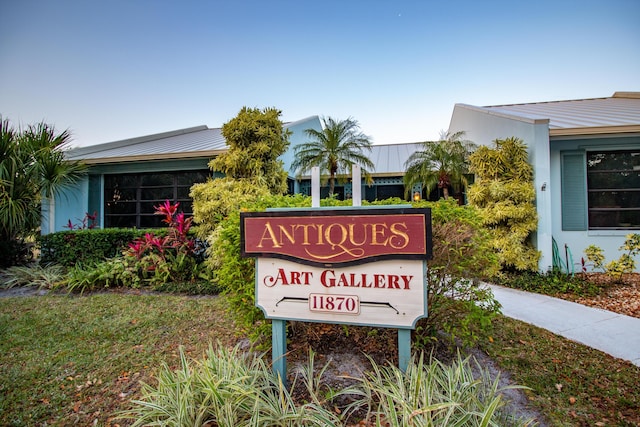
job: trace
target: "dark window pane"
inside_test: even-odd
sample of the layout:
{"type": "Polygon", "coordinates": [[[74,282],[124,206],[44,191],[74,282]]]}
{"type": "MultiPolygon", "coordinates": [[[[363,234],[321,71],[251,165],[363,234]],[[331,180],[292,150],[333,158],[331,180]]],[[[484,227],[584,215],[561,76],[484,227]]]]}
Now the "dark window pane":
{"type": "MultiPolygon", "coordinates": [[[[334,189],[334,194],[336,195],[336,199],[339,200],[344,200],[344,187],[340,186],[335,186],[334,189]]],[[[329,188],[328,186],[326,187],[321,187],[320,196],[320,197],[324,199],[329,197],[329,188]]]]}
{"type": "Polygon", "coordinates": [[[177,175],[177,185],[183,185],[190,186],[196,183],[201,183],[206,181],[209,175],[209,171],[205,170],[201,171],[192,171],[183,173],[177,175]]]}
{"type": "Polygon", "coordinates": [[[156,210],[156,206],[160,206],[164,203],[160,201],[156,201],[154,202],[141,202],[140,205],[140,213],[143,214],[153,214],[156,210]]]}
{"type": "Polygon", "coordinates": [[[404,185],[382,185],[377,187],[377,196],[378,200],[382,200],[394,197],[404,198],[404,185]]]}
{"type": "Polygon", "coordinates": [[[124,189],[115,187],[117,188],[105,188],[105,201],[109,202],[113,201],[117,202],[122,201],[135,201],[137,196],[136,195],[136,189],[124,189]]]}
{"type": "Polygon", "coordinates": [[[147,216],[149,215],[142,215],[140,218],[140,228],[153,228],[166,227],[166,224],[162,222],[163,217],[159,215],[147,216]]]}
{"type": "Polygon", "coordinates": [[[177,190],[177,198],[180,199],[188,199],[190,200],[189,194],[190,192],[190,187],[178,187],[177,190]]]}
{"type": "Polygon", "coordinates": [[[136,228],[136,216],[122,216],[124,215],[111,216],[107,215],[105,218],[105,227],[110,228],[110,227],[117,228],[136,228]]]}
{"type": "Polygon", "coordinates": [[[168,200],[172,203],[180,202],[179,210],[188,215],[192,215],[192,201],[189,195],[191,186],[197,182],[205,182],[210,175],[209,170],[197,170],[162,173],[125,174],[105,175],[104,203],[105,227],[164,227],[161,216],[155,215],[156,207],[168,200]]]}
{"type": "Polygon", "coordinates": [[[587,175],[589,210],[589,228],[628,228],[640,226],[640,152],[627,150],[627,151],[593,152],[587,155],[587,175]]]}
{"type": "Polygon", "coordinates": [[[635,188],[640,188],[640,172],[631,171],[604,172],[593,172],[589,171],[588,178],[588,185],[590,189],[612,189],[635,188]]]}
{"type": "Polygon", "coordinates": [[[110,202],[105,205],[105,214],[136,214],[137,203],[135,202],[110,202]]]}
{"type": "Polygon", "coordinates": [[[163,201],[168,199],[171,200],[174,198],[174,192],[173,188],[169,187],[163,187],[159,188],[147,188],[141,189],[141,200],[146,200],[163,201]]]}
{"type": "Polygon", "coordinates": [[[588,154],[587,161],[587,166],[590,171],[599,171],[603,170],[607,171],[626,170],[632,170],[636,167],[640,166],[640,151],[612,151],[610,152],[593,152],[588,154]]]}
{"type": "Polygon", "coordinates": [[[145,174],[141,176],[141,186],[174,186],[174,174],[145,174]]]}

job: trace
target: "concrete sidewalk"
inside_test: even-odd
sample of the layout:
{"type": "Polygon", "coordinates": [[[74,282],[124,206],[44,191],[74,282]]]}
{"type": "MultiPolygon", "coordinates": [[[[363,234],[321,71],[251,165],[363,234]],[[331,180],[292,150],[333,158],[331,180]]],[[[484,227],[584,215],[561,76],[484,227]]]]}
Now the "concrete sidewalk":
{"type": "Polygon", "coordinates": [[[635,365],[640,367],[640,319],[547,296],[503,287],[489,284],[496,298],[502,306],[502,313],[506,316],[543,328],[564,337],[609,354],[615,357],[629,361],[635,365]]]}

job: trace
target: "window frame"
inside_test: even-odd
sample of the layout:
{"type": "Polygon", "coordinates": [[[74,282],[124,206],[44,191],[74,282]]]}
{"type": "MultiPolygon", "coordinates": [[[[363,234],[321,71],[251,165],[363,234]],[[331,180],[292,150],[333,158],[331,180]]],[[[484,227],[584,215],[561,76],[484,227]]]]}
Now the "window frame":
{"type": "Polygon", "coordinates": [[[640,204],[637,206],[623,206],[619,205],[603,206],[595,206],[595,201],[593,200],[597,194],[612,194],[609,198],[613,203],[617,203],[620,199],[616,193],[627,193],[640,192],[640,187],[632,187],[634,186],[622,187],[601,188],[590,183],[595,177],[613,173],[628,173],[632,174],[636,173],[640,174],[640,162],[637,166],[632,164],[631,168],[599,169],[590,169],[590,159],[597,155],[601,154],[605,155],[614,153],[618,153],[622,154],[627,153],[640,159],[640,149],[629,149],[595,149],[587,150],[585,154],[585,180],[588,229],[596,231],[601,230],[635,230],[640,229],[640,223],[628,223],[621,220],[621,213],[637,211],[640,215],[640,204]],[[595,218],[599,217],[608,220],[611,214],[615,215],[617,219],[616,223],[611,225],[595,225],[595,218]]]}
{"type": "Polygon", "coordinates": [[[180,203],[179,211],[183,211],[188,218],[193,215],[192,199],[188,197],[179,197],[179,190],[190,187],[199,182],[204,182],[211,177],[211,172],[206,169],[195,169],[193,170],[114,173],[105,173],[103,177],[104,181],[103,198],[103,215],[105,228],[122,227],[149,228],[160,228],[164,226],[159,223],[160,218],[155,216],[155,211],[154,207],[160,205],[169,199],[172,204],[180,203]],[[144,190],[152,190],[155,189],[169,189],[173,197],[169,198],[142,199],[144,190]],[[114,201],[113,195],[116,188],[130,191],[133,195],[131,199],[122,202],[114,201]],[[142,183],[154,175],[171,175],[171,184],[142,183]],[[135,206],[132,213],[114,212],[109,203],[124,203],[135,206]],[[196,180],[187,184],[180,184],[180,177],[186,174],[201,174],[205,180],[196,180]],[[117,187],[117,182],[113,183],[109,179],[119,179],[121,183],[125,179],[133,181],[133,185],[129,185],[125,187],[117,187]],[[124,217],[135,219],[126,225],[119,224],[114,219],[124,217]],[[151,206],[150,212],[145,206],[151,206]]]}

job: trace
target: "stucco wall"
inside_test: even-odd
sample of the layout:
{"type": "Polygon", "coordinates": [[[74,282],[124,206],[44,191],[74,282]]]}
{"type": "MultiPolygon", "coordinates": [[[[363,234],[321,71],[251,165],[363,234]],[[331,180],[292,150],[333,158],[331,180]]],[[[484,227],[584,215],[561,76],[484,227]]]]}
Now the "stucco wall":
{"type": "Polygon", "coordinates": [[[85,177],[73,185],[66,186],[53,200],[44,198],[42,202],[42,214],[41,233],[46,234],[57,231],[68,230],[67,225],[70,220],[73,224],[80,224],[88,210],[89,185],[88,177],[85,177]]]}

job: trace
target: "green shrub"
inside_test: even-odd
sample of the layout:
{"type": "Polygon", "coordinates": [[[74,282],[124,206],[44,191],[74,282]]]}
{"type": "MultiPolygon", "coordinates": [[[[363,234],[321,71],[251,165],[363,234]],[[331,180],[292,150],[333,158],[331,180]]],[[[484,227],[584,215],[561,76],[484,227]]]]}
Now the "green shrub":
{"type": "Polygon", "coordinates": [[[640,234],[628,234],[623,244],[618,250],[625,251],[618,260],[613,260],[603,266],[605,258],[602,252],[602,249],[594,245],[589,246],[584,250],[588,260],[592,262],[594,268],[603,269],[604,272],[612,277],[615,281],[620,282],[623,274],[631,273],[635,270],[636,266],[634,257],[640,253],[640,234]]]}
{"type": "MultiPolygon", "coordinates": [[[[178,290],[184,287],[192,292],[192,284],[201,280],[202,263],[198,241],[189,233],[192,219],[177,211],[178,204],[173,205],[168,201],[156,208],[156,214],[162,215],[168,227],[156,235],[152,232],[148,232],[129,243],[127,249],[123,251],[121,256],[112,258],[102,262],[78,263],[71,269],[66,282],[66,287],[72,291],[82,291],[108,287],[123,286],[134,288],[147,287],[154,289],[171,289],[178,290]]],[[[207,285],[196,287],[203,291],[216,289],[207,285]]]]}
{"type": "Polygon", "coordinates": [[[470,358],[463,359],[459,356],[451,365],[446,365],[435,359],[426,364],[422,354],[419,359],[413,359],[405,372],[394,366],[381,367],[372,362],[373,368],[361,382],[362,392],[362,399],[354,404],[366,407],[369,419],[377,426],[467,426],[528,426],[532,421],[515,418],[504,410],[506,403],[501,392],[509,388],[523,388],[516,386],[499,388],[499,378],[492,379],[488,371],[475,362],[476,375],[470,358]]]}
{"type": "Polygon", "coordinates": [[[284,427],[311,426],[326,427],[340,425],[340,416],[329,407],[325,409],[314,401],[297,405],[292,394],[261,357],[251,357],[241,352],[237,347],[231,350],[218,346],[215,350],[210,346],[204,361],[188,361],[181,348],[181,367],[174,371],[164,364],[157,376],[157,385],[151,386],[143,383],[142,398],[133,402],[136,407],[122,416],[134,420],[133,426],[153,425],[190,426],[216,425],[221,426],[280,426],[284,427]]]}
{"type": "Polygon", "coordinates": [[[63,280],[65,273],[65,269],[59,265],[49,265],[45,266],[37,265],[32,266],[13,266],[4,271],[5,280],[2,285],[7,288],[26,286],[37,287],[40,289],[50,289],[55,287],[63,280]]]}
{"type": "Polygon", "coordinates": [[[476,175],[476,182],[469,187],[468,196],[470,204],[476,206],[481,213],[485,227],[491,231],[493,249],[497,254],[504,269],[522,271],[528,270],[537,271],[540,254],[533,246],[530,240],[537,227],[537,213],[535,203],[535,189],[533,183],[533,169],[528,160],[527,148],[523,141],[513,136],[502,140],[494,140],[494,148],[481,145],[470,157],[471,169],[476,175]]]}
{"type": "Polygon", "coordinates": [[[516,386],[500,388],[498,378],[491,378],[488,372],[476,363],[474,368],[470,359],[459,358],[450,367],[436,360],[425,363],[423,357],[411,361],[405,374],[394,366],[379,366],[372,360],[373,370],[355,386],[334,393],[322,377],[329,364],[318,372],[314,372],[314,356],[310,353],[308,365],[299,372],[288,389],[261,357],[240,352],[237,346],[232,351],[219,346],[215,350],[211,347],[203,360],[189,361],[180,350],[181,366],[174,371],[164,364],[157,376],[157,385],[143,385],[142,398],[133,402],[135,407],[121,416],[133,420],[133,426],[152,425],[193,426],[281,426],[286,427],[311,426],[334,427],[352,425],[359,421],[354,414],[366,414],[363,422],[379,426],[526,426],[530,421],[516,419],[504,411],[505,401],[500,392],[508,388],[520,388],[516,386]],[[352,403],[341,409],[337,407],[337,397],[347,396],[352,403]]]}
{"type": "Polygon", "coordinates": [[[497,284],[521,290],[549,295],[573,294],[577,296],[594,296],[599,294],[601,290],[598,286],[584,279],[578,275],[570,275],[556,270],[545,273],[531,272],[525,272],[505,274],[496,277],[492,280],[497,284]]]}
{"type": "Polygon", "coordinates": [[[140,236],[144,236],[145,230],[125,229],[107,228],[109,229],[87,229],[62,231],[39,236],[40,253],[40,264],[58,264],[69,267],[78,263],[83,264],[96,263],[120,255],[129,242],[140,236]]]}
{"type": "Polygon", "coordinates": [[[491,250],[489,233],[482,226],[482,221],[477,210],[471,206],[459,206],[454,199],[442,200],[435,202],[419,202],[413,205],[430,207],[432,216],[433,248],[433,259],[428,262],[427,282],[428,290],[428,316],[418,321],[414,337],[415,344],[419,347],[426,346],[430,341],[435,340],[440,331],[445,331],[451,340],[460,339],[464,344],[471,345],[477,340],[482,332],[488,332],[493,318],[499,313],[500,306],[489,288],[479,283],[478,279],[494,275],[499,269],[497,255],[491,250]]]}

